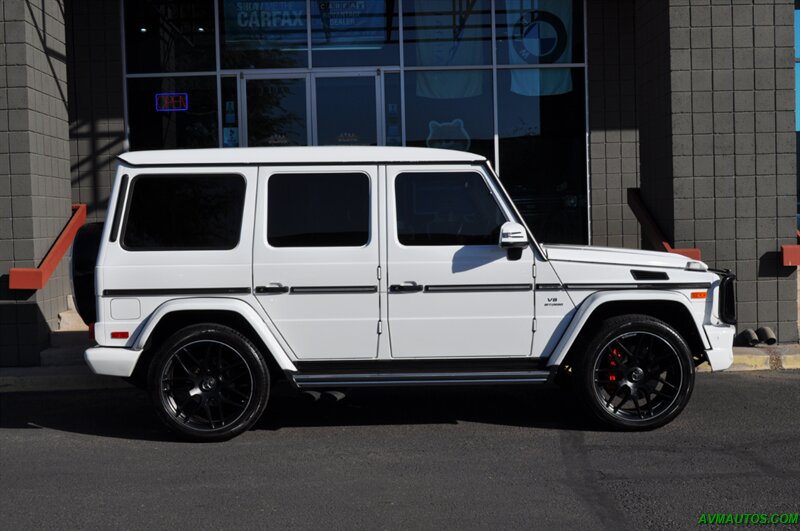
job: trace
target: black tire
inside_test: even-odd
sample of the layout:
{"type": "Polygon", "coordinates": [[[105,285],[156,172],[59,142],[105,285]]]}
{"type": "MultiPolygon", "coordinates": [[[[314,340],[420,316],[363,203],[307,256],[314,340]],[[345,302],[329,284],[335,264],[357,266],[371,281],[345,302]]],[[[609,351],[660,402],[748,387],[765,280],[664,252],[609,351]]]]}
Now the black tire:
{"type": "Polygon", "coordinates": [[[694,365],[689,347],[680,334],[668,324],[651,316],[632,314],[610,318],[602,322],[597,332],[585,345],[584,353],[575,362],[575,386],[590,412],[605,425],[620,430],[647,430],[666,425],[681,412],[690,399],[694,385],[694,365]]]}
{"type": "Polygon", "coordinates": [[[166,426],[184,438],[196,441],[221,441],[230,439],[249,429],[260,417],[267,404],[270,388],[270,379],[267,364],[263,356],[249,339],[231,328],[216,324],[207,323],[186,327],[171,335],[154,355],[148,371],[148,390],[158,416],[166,426]]]}

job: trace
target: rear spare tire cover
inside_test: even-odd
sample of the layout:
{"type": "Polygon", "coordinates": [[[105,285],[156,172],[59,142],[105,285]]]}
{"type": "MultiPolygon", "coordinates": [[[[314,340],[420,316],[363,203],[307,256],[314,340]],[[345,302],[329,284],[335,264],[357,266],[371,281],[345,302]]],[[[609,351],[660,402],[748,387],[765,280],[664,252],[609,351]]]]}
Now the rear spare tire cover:
{"type": "Polygon", "coordinates": [[[72,258],[72,279],[75,304],[77,310],[84,322],[88,324],[96,322],[96,313],[94,285],[95,269],[103,227],[103,223],[90,223],[81,227],[76,235],[73,245],[72,258]]]}

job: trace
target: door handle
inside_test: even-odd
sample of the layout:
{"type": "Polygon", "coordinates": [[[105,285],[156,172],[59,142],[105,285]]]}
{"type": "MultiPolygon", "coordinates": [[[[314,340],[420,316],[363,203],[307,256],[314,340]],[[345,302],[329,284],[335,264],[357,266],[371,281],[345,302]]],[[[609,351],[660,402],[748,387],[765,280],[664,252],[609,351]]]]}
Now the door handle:
{"type": "Polygon", "coordinates": [[[285,293],[289,292],[289,286],[276,285],[278,286],[257,286],[254,291],[258,294],[276,294],[285,293]]]}
{"type": "Polygon", "coordinates": [[[418,292],[423,291],[424,286],[413,283],[415,284],[396,285],[390,285],[389,290],[391,293],[412,292],[418,292]]]}

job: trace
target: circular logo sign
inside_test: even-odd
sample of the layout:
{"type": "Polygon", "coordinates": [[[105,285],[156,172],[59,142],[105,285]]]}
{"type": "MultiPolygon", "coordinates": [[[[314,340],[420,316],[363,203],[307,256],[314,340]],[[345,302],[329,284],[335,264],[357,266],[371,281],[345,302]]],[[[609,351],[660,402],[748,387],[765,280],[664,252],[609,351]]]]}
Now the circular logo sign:
{"type": "Polygon", "coordinates": [[[554,63],[559,59],[566,49],[568,36],[567,31],[561,19],[554,14],[547,11],[535,10],[524,13],[514,26],[512,38],[513,47],[517,54],[526,62],[531,64],[546,63],[554,63]]]}

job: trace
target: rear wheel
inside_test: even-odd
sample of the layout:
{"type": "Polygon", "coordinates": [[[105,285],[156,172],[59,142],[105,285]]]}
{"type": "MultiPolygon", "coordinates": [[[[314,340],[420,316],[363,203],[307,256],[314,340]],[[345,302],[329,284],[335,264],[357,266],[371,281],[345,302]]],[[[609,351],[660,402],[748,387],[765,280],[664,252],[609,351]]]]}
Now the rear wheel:
{"type": "Polygon", "coordinates": [[[196,441],[218,441],[230,439],[249,429],[258,419],[266,407],[269,393],[269,372],[263,356],[248,339],[231,328],[214,324],[201,324],[184,328],[171,336],[153,358],[148,375],[148,386],[151,398],[159,417],[168,427],[182,436],[196,441]]]}
{"type": "Polygon", "coordinates": [[[652,429],[668,423],[678,415],[689,401],[694,386],[694,366],[688,345],[678,332],[666,323],[647,315],[625,315],[605,320],[596,335],[589,341],[583,357],[575,366],[577,387],[590,411],[602,422],[617,429],[634,430],[652,429]]]}

